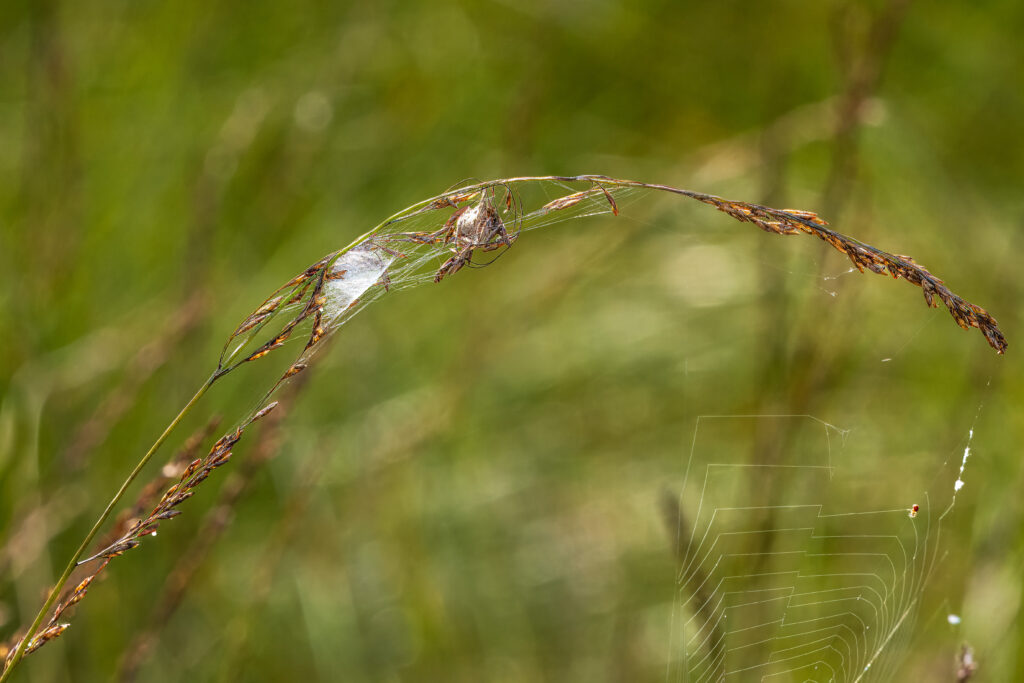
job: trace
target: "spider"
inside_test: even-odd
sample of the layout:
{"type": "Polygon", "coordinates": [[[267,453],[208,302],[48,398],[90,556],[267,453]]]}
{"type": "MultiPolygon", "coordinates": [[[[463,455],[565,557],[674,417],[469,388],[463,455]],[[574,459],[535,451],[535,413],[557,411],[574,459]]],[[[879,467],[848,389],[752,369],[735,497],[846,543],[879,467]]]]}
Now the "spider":
{"type": "Polygon", "coordinates": [[[407,233],[403,236],[410,241],[423,244],[449,244],[454,255],[443,264],[435,275],[434,281],[439,282],[447,275],[455,273],[466,265],[473,266],[472,257],[475,250],[492,251],[504,246],[509,247],[517,240],[518,234],[509,234],[502,219],[489,200],[485,196],[479,203],[463,207],[454,211],[441,229],[432,233],[407,233]]]}

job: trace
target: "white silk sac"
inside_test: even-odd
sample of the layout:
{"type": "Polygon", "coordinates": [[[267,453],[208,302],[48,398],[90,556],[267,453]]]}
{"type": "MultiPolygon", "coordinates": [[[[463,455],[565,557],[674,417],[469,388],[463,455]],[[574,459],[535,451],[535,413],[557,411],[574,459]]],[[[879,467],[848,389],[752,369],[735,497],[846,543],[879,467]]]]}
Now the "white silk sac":
{"type": "Polygon", "coordinates": [[[379,283],[394,259],[394,257],[379,249],[360,245],[341,255],[332,267],[331,274],[334,278],[326,283],[323,292],[326,299],[324,306],[324,323],[329,329],[340,322],[344,314],[358,305],[361,298],[370,288],[379,283]]]}

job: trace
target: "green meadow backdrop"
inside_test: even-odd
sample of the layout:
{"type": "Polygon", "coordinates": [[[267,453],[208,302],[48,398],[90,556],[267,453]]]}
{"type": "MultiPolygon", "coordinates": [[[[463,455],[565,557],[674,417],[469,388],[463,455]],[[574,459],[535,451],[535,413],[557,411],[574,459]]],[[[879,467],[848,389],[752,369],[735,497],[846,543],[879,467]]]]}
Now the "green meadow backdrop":
{"type": "MultiPolygon", "coordinates": [[[[64,564],[133,464],[210,373],[226,337],[274,288],[398,210],[468,178],[595,173],[683,187],[736,199],[815,211],[843,232],[918,261],[998,319],[1010,343],[1005,357],[925,303],[917,287],[855,270],[842,255],[811,238],[772,236],[699,204],[657,194],[637,195],[620,212],[526,232],[499,262],[411,290],[392,291],[343,327],[303,379],[283,391],[280,419],[251,428],[233,456],[157,535],[113,563],[70,614],[68,631],[18,665],[13,681],[613,681],[760,680],[767,670],[739,670],[770,656],[777,680],[855,680],[877,651],[874,680],[954,680],[965,643],[977,664],[976,681],[1024,678],[1022,288],[1024,143],[1024,5],[1010,0],[977,3],[660,1],[472,2],[72,2],[17,0],[0,8],[0,639],[29,623],[64,564]],[[859,575],[881,598],[876,633],[767,634],[755,648],[739,624],[697,610],[694,594],[729,602],[739,589],[713,579],[700,590],[682,580],[711,512],[720,514],[703,547],[717,539],[733,573],[772,576],[786,552],[800,554],[819,576],[859,575]],[[724,513],[750,508],[763,544],[721,547],[750,521],[724,513]],[[817,510],[811,522],[785,517],[795,508],[817,510]],[[703,657],[724,658],[721,668],[694,669],[703,657]],[[811,524],[815,538],[786,535],[811,524]],[[702,489],[703,472],[723,475],[702,489]]],[[[217,414],[216,437],[244,417],[280,370],[253,364],[216,385],[140,478],[155,480],[167,459],[217,414]]],[[[821,607],[832,599],[821,583],[802,594],[821,607]]]]}

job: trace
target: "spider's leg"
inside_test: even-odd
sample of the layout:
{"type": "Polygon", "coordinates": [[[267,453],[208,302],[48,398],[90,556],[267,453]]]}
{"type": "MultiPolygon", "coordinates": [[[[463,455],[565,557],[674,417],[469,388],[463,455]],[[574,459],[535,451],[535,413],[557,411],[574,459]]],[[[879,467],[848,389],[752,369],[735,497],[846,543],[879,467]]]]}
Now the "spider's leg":
{"type": "Polygon", "coordinates": [[[452,274],[458,271],[472,259],[473,247],[467,247],[458,251],[454,250],[454,255],[447,260],[439,269],[434,279],[435,283],[439,283],[446,275],[452,274]]]}
{"type": "Polygon", "coordinates": [[[484,251],[492,251],[502,247],[511,247],[518,237],[518,233],[514,234],[510,234],[505,230],[504,225],[497,230],[498,234],[485,244],[477,247],[484,251]]]}
{"type": "Polygon", "coordinates": [[[511,247],[510,246],[518,239],[519,233],[510,234],[503,223],[498,227],[498,238],[492,241],[492,243],[511,247]]]}

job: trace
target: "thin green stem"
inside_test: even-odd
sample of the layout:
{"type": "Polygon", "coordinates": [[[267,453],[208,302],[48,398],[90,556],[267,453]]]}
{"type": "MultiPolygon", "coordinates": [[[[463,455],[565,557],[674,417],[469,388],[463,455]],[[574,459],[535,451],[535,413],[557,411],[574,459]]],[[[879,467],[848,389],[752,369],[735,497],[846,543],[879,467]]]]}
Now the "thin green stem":
{"type": "Polygon", "coordinates": [[[47,599],[19,644],[10,662],[0,675],[0,683],[6,682],[22,658],[28,645],[36,634],[47,615],[60,595],[79,561],[88,549],[92,542],[130,486],[171,433],[198,401],[221,375],[214,373],[201,387],[171,422],[139,461],[110,501],[65,567],[60,577],[51,591],[47,599]]]}

